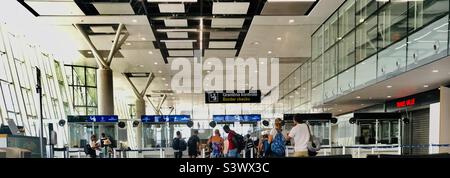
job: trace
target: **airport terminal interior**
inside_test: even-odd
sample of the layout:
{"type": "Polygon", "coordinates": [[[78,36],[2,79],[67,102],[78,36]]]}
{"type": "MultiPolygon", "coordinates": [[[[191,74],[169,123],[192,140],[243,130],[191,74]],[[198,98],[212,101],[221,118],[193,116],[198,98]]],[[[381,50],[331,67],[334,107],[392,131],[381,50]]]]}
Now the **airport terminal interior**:
{"type": "Polygon", "coordinates": [[[267,157],[265,141],[270,141],[268,149],[284,148],[282,157],[298,156],[299,140],[306,137],[308,152],[313,146],[316,157],[345,155],[352,158],[365,158],[375,155],[433,155],[450,153],[450,45],[449,40],[450,0],[0,0],[0,158],[90,158],[174,158],[180,149],[184,158],[191,154],[191,137],[196,134],[195,158],[227,157],[233,148],[242,151],[234,156],[248,159],[267,157]],[[215,153],[216,145],[211,143],[219,134],[221,142],[219,153],[215,153]],[[298,128],[309,129],[292,134],[298,128]],[[285,145],[273,144],[281,140],[285,145]],[[241,135],[245,146],[241,148],[241,135]],[[233,131],[225,132],[227,126],[233,131]]]}

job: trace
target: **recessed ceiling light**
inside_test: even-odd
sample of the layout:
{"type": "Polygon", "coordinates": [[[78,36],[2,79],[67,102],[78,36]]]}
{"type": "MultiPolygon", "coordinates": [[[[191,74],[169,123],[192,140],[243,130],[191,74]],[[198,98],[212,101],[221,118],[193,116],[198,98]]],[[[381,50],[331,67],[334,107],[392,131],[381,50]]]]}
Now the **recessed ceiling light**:
{"type": "Polygon", "coordinates": [[[253,42],[253,45],[259,45],[260,43],[256,41],[257,42],[253,42]]]}
{"type": "Polygon", "coordinates": [[[256,73],[259,71],[257,70],[253,71],[256,73]]]}
{"type": "Polygon", "coordinates": [[[385,87],[389,88],[393,88],[392,87],[391,85],[389,85],[385,87]]]}
{"type": "Polygon", "coordinates": [[[165,86],[169,86],[170,85],[166,83],[165,86]]]}
{"type": "Polygon", "coordinates": [[[162,78],[163,81],[167,80],[165,79],[167,78],[162,78]]]}
{"type": "Polygon", "coordinates": [[[428,88],[430,86],[428,85],[424,85],[424,88],[428,88]]]}
{"type": "Polygon", "coordinates": [[[90,51],[86,52],[89,54],[92,54],[92,52],[90,51]]]}
{"type": "Polygon", "coordinates": [[[153,51],[148,51],[148,54],[153,54],[153,51]]]}
{"type": "Polygon", "coordinates": [[[155,61],[154,65],[158,65],[157,61],[156,63],[155,61]]]}
{"type": "Polygon", "coordinates": [[[173,93],[168,94],[171,96],[173,96],[173,93]]]}
{"type": "Polygon", "coordinates": [[[365,21],[365,20],[366,19],[362,18],[358,21],[361,23],[365,21]]]}
{"type": "Polygon", "coordinates": [[[355,98],[359,99],[362,97],[358,96],[355,98]]]}
{"type": "Polygon", "coordinates": [[[392,96],[387,96],[387,98],[392,98],[392,96]]]}
{"type": "Polygon", "coordinates": [[[145,66],[143,65],[139,65],[139,67],[143,68],[145,66]]]}
{"type": "Polygon", "coordinates": [[[295,22],[295,20],[294,19],[290,19],[289,22],[291,24],[295,22]]]}
{"type": "Polygon", "coordinates": [[[268,51],[268,54],[272,54],[272,51],[268,51]]]}
{"type": "Polygon", "coordinates": [[[293,98],[295,96],[290,95],[292,96],[289,96],[289,98],[293,98]]]}
{"type": "Polygon", "coordinates": [[[159,69],[158,73],[162,73],[161,69],[160,71],[159,69]]]}
{"type": "Polygon", "coordinates": [[[433,73],[438,73],[440,71],[438,70],[432,70],[433,73]]]}
{"type": "Polygon", "coordinates": [[[137,19],[133,19],[132,22],[137,23],[138,22],[137,19]]]}
{"type": "Polygon", "coordinates": [[[277,40],[280,41],[282,40],[282,37],[277,37],[277,40]]]}
{"type": "Polygon", "coordinates": [[[133,45],[129,42],[127,42],[126,45],[128,46],[133,45]]]}
{"type": "Polygon", "coordinates": [[[369,100],[372,100],[372,97],[369,97],[369,100]]]}
{"type": "Polygon", "coordinates": [[[212,71],[207,71],[207,73],[210,73],[212,71]]]}
{"type": "Polygon", "coordinates": [[[208,65],[211,65],[211,62],[207,62],[208,65]]]}
{"type": "Polygon", "coordinates": [[[264,63],[265,62],[261,62],[259,63],[263,65],[264,63]]]}
{"type": "Polygon", "coordinates": [[[361,104],[361,106],[364,106],[366,104],[361,104]]]}
{"type": "Polygon", "coordinates": [[[143,38],[140,39],[144,41],[147,39],[143,37],[143,38]]]}
{"type": "Polygon", "coordinates": [[[342,110],[337,110],[340,112],[342,112],[342,110]]]}
{"type": "Polygon", "coordinates": [[[173,100],[177,98],[173,97],[172,97],[173,100]]]}

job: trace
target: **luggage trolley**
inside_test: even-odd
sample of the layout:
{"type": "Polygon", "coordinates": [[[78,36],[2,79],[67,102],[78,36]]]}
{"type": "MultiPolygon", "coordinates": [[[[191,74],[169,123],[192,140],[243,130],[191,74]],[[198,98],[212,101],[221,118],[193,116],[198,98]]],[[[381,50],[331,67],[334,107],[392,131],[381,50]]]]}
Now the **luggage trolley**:
{"type": "MultiPolygon", "coordinates": [[[[354,116],[348,121],[352,124],[355,124],[354,131],[356,148],[355,146],[354,149],[357,149],[356,154],[359,157],[363,157],[368,154],[401,154],[401,149],[402,117],[402,113],[354,113],[354,116]]],[[[408,119],[403,119],[406,124],[408,119]]]]}
{"type": "Polygon", "coordinates": [[[284,114],[283,120],[284,122],[284,130],[290,130],[294,126],[293,121],[295,117],[300,119],[309,125],[312,135],[313,135],[321,140],[321,149],[318,155],[322,155],[326,156],[329,155],[336,154],[333,146],[331,143],[332,134],[331,129],[331,125],[336,123],[337,119],[332,117],[332,113],[312,113],[308,114],[284,114]]]}
{"type": "Polygon", "coordinates": [[[118,128],[118,116],[114,115],[84,115],[82,116],[68,116],[69,141],[69,153],[77,153],[76,157],[80,157],[85,155],[83,151],[85,146],[90,143],[90,138],[94,133],[100,141],[102,132],[109,138],[111,142],[112,148],[117,148],[118,128]]]}
{"type": "Polygon", "coordinates": [[[172,153],[165,150],[171,150],[172,141],[176,134],[174,134],[178,131],[182,132],[182,137],[186,139],[190,136],[190,129],[193,125],[190,115],[143,115],[141,118],[143,138],[142,139],[142,143],[144,150],[148,150],[148,154],[144,154],[144,157],[158,157],[162,158],[166,157],[166,153],[172,153]]]}

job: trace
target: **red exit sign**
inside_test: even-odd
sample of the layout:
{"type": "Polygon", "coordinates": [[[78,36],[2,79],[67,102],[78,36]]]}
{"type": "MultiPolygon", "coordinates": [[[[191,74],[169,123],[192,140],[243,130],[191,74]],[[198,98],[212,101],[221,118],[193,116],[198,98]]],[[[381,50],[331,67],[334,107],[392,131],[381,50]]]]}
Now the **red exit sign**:
{"type": "Polygon", "coordinates": [[[410,106],[414,106],[415,104],[415,98],[411,98],[413,99],[410,99],[402,101],[398,101],[396,104],[397,108],[401,108],[410,106]]]}

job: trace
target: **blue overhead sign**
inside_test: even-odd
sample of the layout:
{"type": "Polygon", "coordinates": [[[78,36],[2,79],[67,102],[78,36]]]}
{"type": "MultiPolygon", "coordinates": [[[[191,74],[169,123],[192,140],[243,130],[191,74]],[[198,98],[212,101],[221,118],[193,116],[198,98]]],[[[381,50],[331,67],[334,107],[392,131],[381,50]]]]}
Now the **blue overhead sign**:
{"type": "Polygon", "coordinates": [[[83,116],[68,116],[68,122],[89,122],[87,123],[94,122],[98,122],[103,123],[107,122],[111,123],[118,122],[119,119],[117,115],[85,115],[83,116]]]}
{"type": "Polygon", "coordinates": [[[143,115],[141,118],[141,122],[144,123],[167,123],[165,122],[172,123],[188,123],[186,122],[190,121],[190,115],[143,115]]]}
{"type": "Polygon", "coordinates": [[[252,114],[248,115],[213,115],[213,121],[218,122],[256,122],[261,121],[261,115],[257,114],[252,114]]]}

